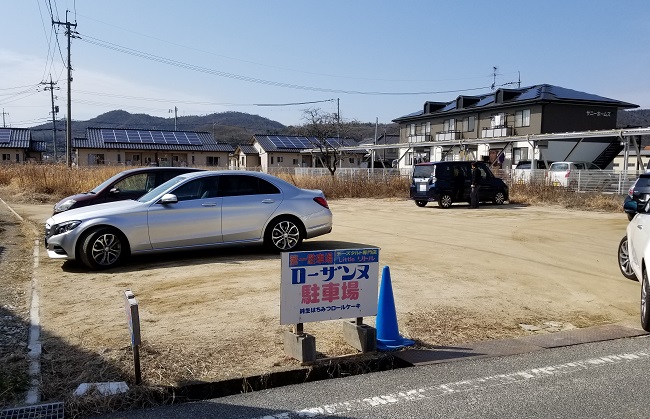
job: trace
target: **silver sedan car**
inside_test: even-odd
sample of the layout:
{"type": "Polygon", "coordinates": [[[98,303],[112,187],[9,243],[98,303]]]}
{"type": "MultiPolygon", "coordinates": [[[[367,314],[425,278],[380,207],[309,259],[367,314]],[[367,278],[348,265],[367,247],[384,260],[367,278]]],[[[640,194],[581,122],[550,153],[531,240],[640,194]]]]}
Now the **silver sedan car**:
{"type": "Polygon", "coordinates": [[[244,171],[204,171],[180,175],[164,183],[138,199],[101,204],[67,211],[53,216],[46,221],[45,242],[49,257],[67,260],[79,260],[92,269],[106,269],[114,266],[130,255],[157,252],[246,244],[264,244],[274,251],[294,251],[306,239],[326,234],[332,230],[332,214],[322,191],[301,189],[276,177],[264,173],[244,171]]]}

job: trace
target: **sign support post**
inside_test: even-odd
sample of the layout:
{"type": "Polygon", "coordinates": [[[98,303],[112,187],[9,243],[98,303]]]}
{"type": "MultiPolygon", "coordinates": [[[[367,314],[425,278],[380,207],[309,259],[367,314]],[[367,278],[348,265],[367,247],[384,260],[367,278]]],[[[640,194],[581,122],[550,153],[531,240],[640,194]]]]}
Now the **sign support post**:
{"type": "Polygon", "coordinates": [[[138,304],[134,294],[129,288],[124,291],[125,303],[125,308],[131,339],[134,362],[135,384],[140,385],[142,380],[141,375],[139,348],[141,343],[140,326],[138,304]]]}

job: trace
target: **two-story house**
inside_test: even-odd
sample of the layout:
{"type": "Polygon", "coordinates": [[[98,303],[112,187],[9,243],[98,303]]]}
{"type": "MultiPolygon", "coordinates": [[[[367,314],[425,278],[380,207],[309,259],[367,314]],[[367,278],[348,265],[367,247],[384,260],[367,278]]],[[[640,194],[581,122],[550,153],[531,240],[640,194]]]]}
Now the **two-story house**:
{"type": "Polygon", "coordinates": [[[568,135],[564,138],[530,141],[529,135],[616,129],[617,110],[635,108],[639,105],[546,84],[527,87],[508,89],[502,88],[488,94],[472,96],[461,95],[451,102],[425,102],[422,110],[398,118],[393,121],[400,125],[400,150],[399,167],[408,167],[418,162],[446,160],[483,160],[504,168],[511,168],[519,161],[533,158],[554,161],[560,161],[569,159],[591,161],[604,169],[623,148],[616,136],[586,138],[568,135]]]}

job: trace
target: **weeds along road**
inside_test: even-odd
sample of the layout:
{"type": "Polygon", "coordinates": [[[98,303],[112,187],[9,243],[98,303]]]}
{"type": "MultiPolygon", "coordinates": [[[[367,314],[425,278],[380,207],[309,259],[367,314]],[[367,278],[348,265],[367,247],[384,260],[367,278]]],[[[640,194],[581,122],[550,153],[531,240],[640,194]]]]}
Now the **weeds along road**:
{"type": "MultiPolygon", "coordinates": [[[[420,209],[412,201],[381,199],[343,199],[329,202],[334,214],[334,232],[304,243],[305,251],[328,248],[380,247],[380,264],[390,266],[400,333],[424,346],[443,345],[531,334],[519,324],[538,325],[554,321],[558,328],[581,327],[638,318],[639,283],[625,279],[619,272],[615,253],[628,221],[624,214],[568,210],[557,207],[504,205],[484,205],[476,210],[460,204],[444,211],[432,203],[420,209]]],[[[41,290],[41,323],[45,332],[44,349],[49,356],[45,360],[43,383],[45,395],[69,394],[82,381],[129,380],[132,362],[122,296],[124,288],[132,288],[140,305],[142,332],[141,363],[144,383],[174,385],[196,380],[214,381],[299,367],[299,363],[284,355],[279,314],[280,257],[257,248],[217,250],[136,257],[123,266],[104,272],[90,272],[78,264],[49,259],[43,250],[37,274],[41,290]],[[59,372],[63,365],[67,370],[64,380],[59,372]]],[[[317,351],[325,357],[355,353],[343,340],[340,321],[305,324],[305,331],[316,336],[317,351]]],[[[43,224],[52,207],[13,203],[13,208],[27,219],[43,224]]],[[[374,317],[364,320],[373,326],[374,317]]]]}

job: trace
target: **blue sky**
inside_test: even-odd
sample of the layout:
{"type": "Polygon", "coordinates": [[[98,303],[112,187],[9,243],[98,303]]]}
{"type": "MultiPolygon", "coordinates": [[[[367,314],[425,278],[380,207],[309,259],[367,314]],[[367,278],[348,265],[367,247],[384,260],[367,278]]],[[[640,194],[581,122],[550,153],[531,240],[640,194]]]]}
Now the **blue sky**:
{"type": "Polygon", "coordinates": [[[50,120],[50,93],[38,84],[51,78],[58,83],[56,104],[60,107],[59,119],[65,116],[67,91],[65,66],[66,40],[62,26],[57,28],[58,36],[53,36],[49,5],[56,20],[75,22],[80,38],[72,40],[72,118],[83,121],[114,109],[171,118],[170,109],[178,108],[178,116],[237,111],[260,115],[287,125],[301,124],[304,110],[313,106],[325,112],[337,112],[337,98],[342,119],[383,123],[420,109],[425,101],[449,101],[461,94],[488,93],[493,82],[493,67],[497,67],[496,86],[521,80],[522,86],[547,83],[650,107],[650,5],[646,0],[606,1],[596,0],[492,1],[403,1],[335,0],[323,1],[194,1],[2,0],[4,41],[0,46],[0,103],[7,126],[27,127],[50,120]]]}

